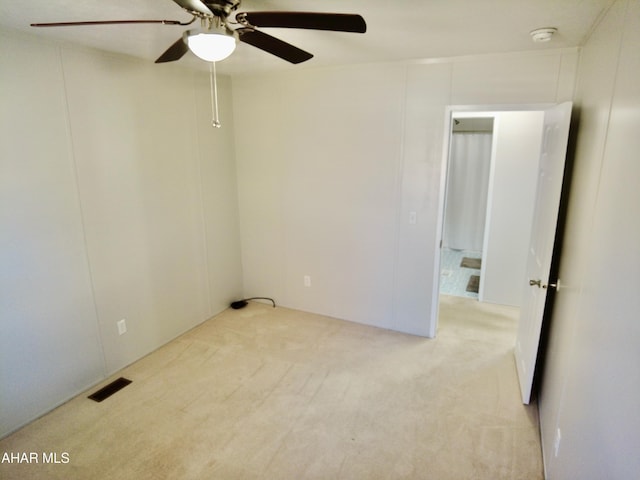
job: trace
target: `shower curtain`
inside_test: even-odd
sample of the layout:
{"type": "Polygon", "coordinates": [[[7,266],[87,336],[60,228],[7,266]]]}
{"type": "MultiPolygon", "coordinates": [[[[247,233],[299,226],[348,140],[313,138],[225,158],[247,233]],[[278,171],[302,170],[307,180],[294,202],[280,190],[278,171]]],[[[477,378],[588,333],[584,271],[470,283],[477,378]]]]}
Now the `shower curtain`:
{"type": "Polygon", "coordinates": [[[466,250],[481,252],[483,248],[484,230],[487,202],[492,140],[492,133],[478,133],[454,132],[452,136],[448,172],[443,240],[443,247],[459,250],[466,250]]]}

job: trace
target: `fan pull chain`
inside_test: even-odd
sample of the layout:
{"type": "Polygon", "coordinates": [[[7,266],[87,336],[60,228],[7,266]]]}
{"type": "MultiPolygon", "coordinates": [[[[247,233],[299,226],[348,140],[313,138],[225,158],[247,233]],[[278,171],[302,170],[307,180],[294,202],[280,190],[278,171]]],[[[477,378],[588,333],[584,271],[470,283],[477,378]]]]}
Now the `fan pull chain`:
{"type": "Polygon", "coordinates": [[[221,124],[219,120],[218,111],[217,81],[216,68],[215,62],[211,62],[209,70],[210,70],[210,79],[211,99],[212,121],[212,126],[216,128],[220,128],[221,124]]]}

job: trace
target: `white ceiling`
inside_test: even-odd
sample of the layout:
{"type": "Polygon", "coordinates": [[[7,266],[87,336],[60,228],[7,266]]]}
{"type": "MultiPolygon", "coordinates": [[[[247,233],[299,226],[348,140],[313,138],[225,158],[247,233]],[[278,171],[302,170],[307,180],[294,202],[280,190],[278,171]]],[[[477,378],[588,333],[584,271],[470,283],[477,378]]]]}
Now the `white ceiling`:
{"type": "MultiPolygon", "coordinates": [[[[239,11],[265,10],[316,11],[362,14],[368,24],[367,34],[359,34],[287,29],[264,29],[264,31],[314,54],[315,58],[296,66],[241,42],[232,56],[218,64],[219,73],[237,74],[297,68],[457,56],[464,55],[574,47],[582,44],[597,19],[614,0],[305,0],[243,0],[239,11]],[[559,30],[550,43],[534,45],[528,32],[540,27],[555,27],[559,30]]],[[[42,22],[127,19],[166,19],[187,21],[192,17],[171,0],[34,0],[23,2],[0,0],[0,25],[32,34],[139,57],[152,62],[191,26],[135,25],[32,28],[29,23],[42,22]]],[[[185,66],[207,69],[207,64],[189,53],[178,62],[185,66]]]]}

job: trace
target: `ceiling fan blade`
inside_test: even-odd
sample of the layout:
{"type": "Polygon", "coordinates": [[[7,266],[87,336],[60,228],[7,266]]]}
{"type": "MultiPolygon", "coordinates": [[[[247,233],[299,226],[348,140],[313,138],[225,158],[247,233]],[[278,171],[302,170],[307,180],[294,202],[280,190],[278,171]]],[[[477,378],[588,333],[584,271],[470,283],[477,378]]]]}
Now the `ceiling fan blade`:
{"type": "Polygon", "coordinates": [[[313,55],[301,49],[270,35],[261,32],[250,28],[241,28],[236,30],[239,35],[239,40],[279,57],[291,63],[296,64],[312,59],[313,55]]]}
{"type": "Polygon", "coordinates": [[[187,24],[176,20],[105,20],[103,21],[87,21],[65,22],[35,23],[29,25],[33,27],[54,27],[77,26],[108,25],[129,24],[152,24],[175,25],[185,25],[187,24]]]}
{"type": "Polygon", "coordinates": [[[255,11],[253,12],[246,12],[236,15],[236,19],[242,23],[245,22],[252,26],[267,27],[296,28],[361,33],[366,33],[366,23],[362,16],[355,14],[321,13],[311,12],[269,11],[255,11]]]}
{"type": "Polygon", "coordinates": [[[174,0],[180,7],[190,12],[197,12],[204,15],[208,16],[212,16],[213,12],[203,3],[199,0],[174,0]]]}
{"type": "Polygon", "coordinates": [[[164,63],[178,60],[187,53],[188,49],[187,45],[181,36],[177,41],[170,46],[154,63],[164,63]]]}

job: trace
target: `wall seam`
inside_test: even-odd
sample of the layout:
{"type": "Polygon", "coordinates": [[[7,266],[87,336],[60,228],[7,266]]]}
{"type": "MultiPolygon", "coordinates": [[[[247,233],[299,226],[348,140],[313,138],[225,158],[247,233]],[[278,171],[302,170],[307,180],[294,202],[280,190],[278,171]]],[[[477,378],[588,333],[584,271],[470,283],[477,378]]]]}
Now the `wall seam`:
{"type": "Polygon", "coordinates": [[[71,161],[73,166],[74,178],[78,205],[80,212],[80,221],[82,229],[82,236],[84,247],[84,253],[88,268],[93,308],[95,313],[96,325],[95,325],[102,358],[103,379],[108,376],[107,363],[107,357],[102,336],[100,315],[97,303],[94,273],[89,252],[89,245],[87,239],[85,218],[86,216],[81,193],[80,183],[74,138],[71,122],[71,115],[69,103],[68,84],[65,72],[63,53],[63,47],[57,46],[58,56],[61,72],[62,79],[67,133],[68,131],[68,141],[71,161]]]}
{"type": "Polygon", "coordinates": [[[406,142],[406,117],[407,113],[409,66],[405,65],[403,69],[403,89],[401,110],[400,143],[398,151],[398,163],[396,169],[395,187],[396,207],[395,211],[396,217],[394,237],[394,257],[392,275],[393,275],[391,307],[391,324],[395,326],[398,324],[397,313],[397,308],[400,282],[398,277],[400,257],[401,241],[400,241],[403,222],[403,190],[405,163],[405,150],[404,146],[406,142]]]}
{"type": "Polygon", "coordinates": [[[205,275],[207,302],[209,309],[207,316],[209,319],[214,313],[211,291],[211,270],[209,250],[209,240],[207,232],[204,192],[202,169],[203,156],[202,151],[200,133],[198,125],[197,78],[198,73],[194,72],[192,78],[193,119],[195,126],[194,131],[194,135],[196,143],[196,156],[195,160],[198,179],[198,194],[200,206],[200,214],[201,230],[205,262],[205,275]]]}
{"type": "Polygon", "coordinates": [[[560,54],[558,60],[557,76],[556,83],[555,102],[558,103],[559,99],[560,86],[562,75],[563,77],[563,72],[564,54],[560,54]]]}

